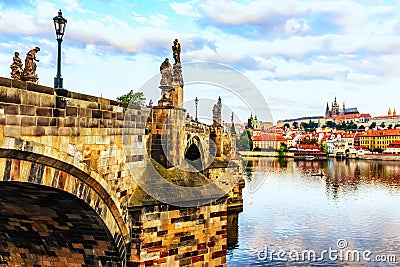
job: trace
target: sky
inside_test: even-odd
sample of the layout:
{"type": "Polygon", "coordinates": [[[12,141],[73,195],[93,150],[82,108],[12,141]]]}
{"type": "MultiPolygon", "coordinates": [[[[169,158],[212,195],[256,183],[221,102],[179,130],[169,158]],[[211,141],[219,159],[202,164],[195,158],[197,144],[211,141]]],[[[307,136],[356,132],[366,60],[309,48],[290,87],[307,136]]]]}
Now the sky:
{"type": "MultiPolygon", "coordinates": [[[[246,96],[246,89],[239,90],[233,97],[223,85],[185,85],[185,105],[190,113],[194,113],[193,99],[197,96],[208,101],[199,101],[199,116],[209,117],[214,101],[220,96],[243,123],[253,111],[263,121],[323,115],[328,101],[330,106],[336,95],[339,105],[345,103],[347,108],[356,107],[363,113],[369,113],[373,116],[386,115],[389,108],[400,111],[400,1],[372,0],[355,1],[351,0],[247,0],[243,1],[215,0],[166,1],[162,0],[133,1],[129,0],[59,0],[55,1],[29,0],[0,0],[0,76],[10,77],[10,66],[14,51],[19,51],[23,61],[29,49],[39,46],[41,50],[37,55],[39,84],[52,86],[56,70],[57,46],[52,18],[62,9],[63,15],[68,21],[62,47],[62,73],[65,88],[72,91],[113,99],[132,90],[143,90],[146,97],[156,103],[160,90],[154,86],[153,90],[143,89],[143,85],[159,74],[159,67],[167,56],[173,62],[171,48],[174,39],[178,38],[181,44],[184,81],[185,79],[185,63],[214,62],[233,69],[248,79],[259,91],[267,112],[245,108],[238,102],[231,99],[246,96]]],[[[228,112],[223,120],[230,120],[228,112]]]]}

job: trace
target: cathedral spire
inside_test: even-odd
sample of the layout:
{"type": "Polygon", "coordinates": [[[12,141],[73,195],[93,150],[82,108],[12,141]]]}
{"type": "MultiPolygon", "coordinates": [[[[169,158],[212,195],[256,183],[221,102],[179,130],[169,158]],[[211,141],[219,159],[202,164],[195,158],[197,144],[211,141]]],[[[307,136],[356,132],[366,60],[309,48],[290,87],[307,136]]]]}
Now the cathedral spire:
{"type": "Polygon", "coordinates": [[[333,106],[336,107],[338,106],[337,102],[337,98],[335,97],[334,101],[333,106]]]}
{"type": "Polygon", "coordinates": [[[392,112],[390,107],[389,106],[388,115],[388,116],[392,116],[392,112]]]}
{"type": "Polygon", "coordinates": [[[327,101],[325,113],[325,118],[326,118],[330,117],[330,113],[329,104],[327,101]]]}

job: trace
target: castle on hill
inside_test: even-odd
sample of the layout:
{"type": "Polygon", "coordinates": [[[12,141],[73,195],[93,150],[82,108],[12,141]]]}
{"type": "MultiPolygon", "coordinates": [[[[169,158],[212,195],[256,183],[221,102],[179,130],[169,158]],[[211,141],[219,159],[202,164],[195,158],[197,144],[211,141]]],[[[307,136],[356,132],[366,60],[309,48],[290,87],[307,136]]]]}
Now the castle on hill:
{"type": "Polygon", "coordinates": [[[325,114],[325,119],[333,118],[338,116],[349,115],[358,115],[360,114],[357,108],[358,107],[350,108],[346,108],[345,105],[344,101],[343,103],[343,108],[341,109],[337,102],[336,96],[330,110],[329,105],[329,103],[327,102],[325,114]]]}

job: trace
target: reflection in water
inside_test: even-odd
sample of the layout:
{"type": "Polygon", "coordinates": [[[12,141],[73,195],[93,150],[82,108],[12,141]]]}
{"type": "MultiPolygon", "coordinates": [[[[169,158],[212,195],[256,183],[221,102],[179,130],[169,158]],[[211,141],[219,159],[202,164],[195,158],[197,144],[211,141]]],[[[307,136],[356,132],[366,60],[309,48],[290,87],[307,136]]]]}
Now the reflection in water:
{"type": "MultiPolygon", "coordinates": [[[[378,265],[362,262],[341,262],[325,259],[317,264],[308,262],[270,262],[257,259],[257,252],[262,251],[265,247],[287,251],[312,249],[318,251],[336,247],[336,241],[340,238],[347,239],[349,249],[370,250],[375,254],[397,254],[400,250],[400,194],[400,164],[396,162],[380,161],[333,160],[321,161],[297,161],[290,159],[255,158],[248,161],[249,170],[243,172],[247,178],[243,194],[244,200],[244,212],[239,214],[239,233],[237,245],[233,241],[228,251],[227,266],[397,266],[392,263],[378,265]],[[248,190],[256,187],[256,191],[248,190]]],[[[235,240],[234,230],[230,240],[235,240]]],[[[400,254],[397,260],[400,264],[400,254]]]]}

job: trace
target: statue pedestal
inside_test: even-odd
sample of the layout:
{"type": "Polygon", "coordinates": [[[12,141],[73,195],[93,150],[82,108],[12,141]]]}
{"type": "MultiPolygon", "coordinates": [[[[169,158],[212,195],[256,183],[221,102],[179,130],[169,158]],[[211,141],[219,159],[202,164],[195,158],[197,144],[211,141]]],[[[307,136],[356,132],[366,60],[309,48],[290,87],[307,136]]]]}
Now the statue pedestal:
{"type": "Polygon", "coordinates": [[[158,87],[162,90],[161,93],[161,100],[158,101],[158,105],[161,106],[173,106],[173,92],[174,88],[170,85],[161,85],[158,87]]]}
{"type": "Polygon", "coordinates": [[[37,74],[33,74],[31,75],[24,75],[23,77],[23,81],[29,82],[37,84],[39,78],[38,78],[37,74]]]}
{"type": "Polygon", "coordinates": [[[183,88],[183,84],[182,67],[180,63],[177,63],[173,65],[173,82],[172,82],[174,86],[178,86],[183,88]]]}

